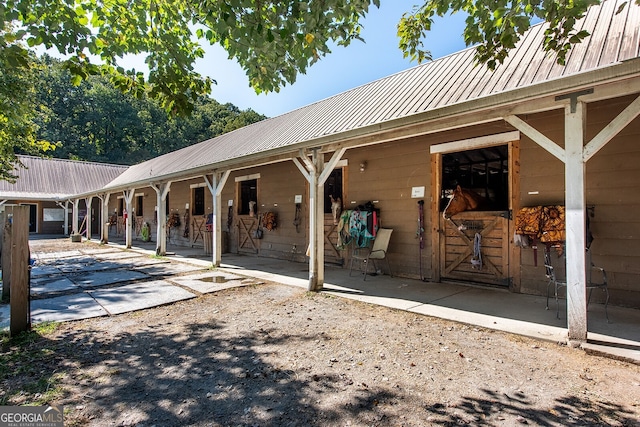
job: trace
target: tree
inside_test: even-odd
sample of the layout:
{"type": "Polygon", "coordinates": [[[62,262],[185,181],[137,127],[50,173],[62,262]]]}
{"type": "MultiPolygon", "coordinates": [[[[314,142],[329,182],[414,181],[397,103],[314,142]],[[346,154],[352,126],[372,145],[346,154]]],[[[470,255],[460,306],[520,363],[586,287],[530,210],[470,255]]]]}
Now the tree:
{"type": "MultiPolygon", "coordinates": [[[[443,16],[448,13],[465,12],[467,16],[463,37],[467,45],[476,45],[476,60],[492,69],[505,60],[509,52],[531,25],[532,20],[544,21],[548,23],[543,46],[544,50],[557,53],[557,62],[561,65],[565,63],[566,55],[572,46],[582,41],[589,33],[584,30],[578,31],[574,29],[577,20],[583,17],[590,6],[601,3],[601,0],[471,0],[464,1],[455,0],[428,0],[420,7],[414,9],[411,14],[404,14],[398,26],[399,44],[405,55],[420,61],[431,58],[429,52],[422,49],[422,39],[431,27],[435,16],[443,16]]],[[[627,5],[625,1],[618,12],[627,5]]],[[[635,0],[638,5],[640,0],[635,0]]]]}
{"type": "MultiPolygon", "coordinates": [[[[115,86],[140,98],[146,95],[158,100],[165,109],[174,114],[189,113],[198,99],[208,94],[214,81],[194,71],[194,62],[205,54],[198,42],[219,43],[245,70],[250,84],[258,92],[279,90],[283,85],[294,83],[298,75],[330,51],[330,44],[347,45],[360,38],[361,19],[365,17],[371,5],[379,7],[380,0],[288,0],[272,1],[250,0],[108,0],[7,0],[0,4],[0,63],[13,69],[29,69],[32,48],[38,47],[54,48],[66,56],[65,65],[77,83],[91,75],[107,75],[115,86]],[[149,73],[123,69],[119,63],[126,54],[145,54],[149,73]]],[[[588,33],[573,30],[576,20],[583,16],[587,8],[602,0],[429,0],[404,16],[399,24],[400,48],[409,56],[420,61],[431,57],[423,48],[422,39],[431,27],[434,15],[442,16],[447,12],[465,11],[468,15],[464,36],[467,44],[478,44],[477,59],[493,68],[502,60],[535,18],[549,21],[544,48],[558,53],[558,61],[562,63],[570,46],[581,41],[588,33]]]]}
{"type": "MultiPolygon", "coordinates": [[[[15,153],[32,154],[41,153],[56,147],[37,137],[38,126],[34,123],[40,111],[31,103],[35,93],[33,68],[29,67],[23,70],[11,66],[0,55],[0,179],[14,182],[17,177],[14,170],[15,165],[20,165],[15,153]]],[[[24,59],[30,64],[34,62],[34,58],[29,56],[24,59]]]]}
{"type": "Polygon", "coordinates": [[[258,91],[277,91],[284,84],[294,82],[298,72],[304,73],[307,67],[330,52],[329,44],[347,45],[359,37],[360,29],[359,19],[365,16],[371,3],[379,6],[379,0],[334,0],[312,1],[287,0],[275,2],[240,0],[205,0],[196,2],[176,0],[9,0],[0,7],[0,53],[12,66],[25,67],[30,48],[38,46],[56,49],[68,57],[65,62],[77,82],[90,75],[107,74],[119,88],[140,95],[146,91],[152,98],[159,99],[167,110],[178,113],[190,111],[197,98],[210,92],[211,80],[194,71],[194,62],[205,53],[196,40],[220,44],[245,68],[250,84],[258,91]],[[118,62],[124,55],[145,53],[149,72],[147,79],[142,72],[121,69],[118,62]]]}
{"type": "Polygon", "coordinates": [[[200,97],[194,103],[194,109],[189,116],[168,117],[156,101],[144,97],[138,99],[115,88],[105,76],[91,76],[76,86],[71,83],[69,70],[64,69],[60,61],[44,55],[38,75],[34,99],[42,112],[35,118],[38,138],[56,143],[56,155],[61,158],[122,164],[134,164],[224,133],[265,118],[250,110],[242,111],[232,104],[223,105],[208,97],[200,97]]]}

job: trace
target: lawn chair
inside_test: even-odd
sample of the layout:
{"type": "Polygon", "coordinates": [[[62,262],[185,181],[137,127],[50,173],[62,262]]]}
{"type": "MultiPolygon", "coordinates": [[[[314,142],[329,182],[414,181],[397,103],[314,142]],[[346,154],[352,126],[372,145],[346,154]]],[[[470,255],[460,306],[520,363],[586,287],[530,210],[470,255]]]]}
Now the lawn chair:
{"type": "Polygon", "coordinates": [[[377,231],[374,243],[371,249],[367,248],[355,248],[352,254],[350,265],[350,270],[349,274],[351,277],[354,259],[364,263],[364,279],[365,281],[368,271],[369,261],[371,260],[374,265],[374,273],[378,271],[375,261],[384,259],[387,264],[389,275],[392,276],[392,274],[387,257],[387,252],[391,234],[393,230],[391,229],[384,229],[382,228],[377,231]]]}

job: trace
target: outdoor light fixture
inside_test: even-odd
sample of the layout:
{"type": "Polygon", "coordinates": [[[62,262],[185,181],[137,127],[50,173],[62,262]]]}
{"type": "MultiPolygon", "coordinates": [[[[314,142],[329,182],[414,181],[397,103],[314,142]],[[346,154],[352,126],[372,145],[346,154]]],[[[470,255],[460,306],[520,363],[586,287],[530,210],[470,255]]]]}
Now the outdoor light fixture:
{"type": "Polygon", "coordinates": [[[360,168],[360,172],[362,173],[366,170],[367,164],[367,163],[368,162],[365,161],[361,162],[359,166],[360,168]]]}

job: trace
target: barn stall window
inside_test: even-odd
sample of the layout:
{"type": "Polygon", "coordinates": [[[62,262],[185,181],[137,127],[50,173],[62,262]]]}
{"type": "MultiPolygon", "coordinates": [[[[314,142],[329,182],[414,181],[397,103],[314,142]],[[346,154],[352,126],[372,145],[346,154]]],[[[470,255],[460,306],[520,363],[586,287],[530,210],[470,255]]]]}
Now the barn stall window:
{"type": "Polygon", "coordinates": [[[335,199],[339,198],[342,199],[343,197],[343,168],[335,168],[332,172],[327,179],[324,186],[324,211],[326,215],[332,213],[331,206],[331,196],[335,199]]]}
{"type": "Polygon", "coordinates": [[[139,217],[143,217],[143,201],[144,195],[142,194],[138,194],[140,195],[136,195],[136,200],[135,215],[139,217]]]}
{"type": "Polygon", "coordinates": [[[258,182],[260,177],[260,173],[251,175],[236,177],[237,195],[238,202],[237,207],[239,215],[245,215],[256,214],[258,207],[258,182]],[[253,212],[250,211],[253,207],[253,212]]]}
{"type": "Polygon", "coordinates": [[[509,206],[509,162],[507,145],[501,145],[463,151],[442,154],[442,176],[440,212],[444,210],[454,189],[459,185],[463,188],[469,189],[490,201],[484,206],[484,210],[507,210],[509,206]]]}
{"type": "Polygon", "coordinates": [[[193,199],[192,214],[195,216],[200,216],[205,214],[205,189],[202,185],[198,187],[192,188],[192,201],[193,199]]]}

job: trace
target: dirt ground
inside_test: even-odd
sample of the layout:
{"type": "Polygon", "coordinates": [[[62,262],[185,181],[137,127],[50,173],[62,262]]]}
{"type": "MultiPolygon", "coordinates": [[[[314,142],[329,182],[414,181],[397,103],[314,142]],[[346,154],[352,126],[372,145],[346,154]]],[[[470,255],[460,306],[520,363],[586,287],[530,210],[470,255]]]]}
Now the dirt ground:
{"type": "Polygon", "coordinates": [[[504,426],[519,425],[589,425],[640,426],[640,366],[586,354],[578,349],[330,296],[272,283],[230,289],[166,306],[108,317],[44,326],[28,336],[10,340],[4,336],[0,358],[0,405],[63,404],[65,409],[65,426],[403,426],[458,425],[504,426]]]}

